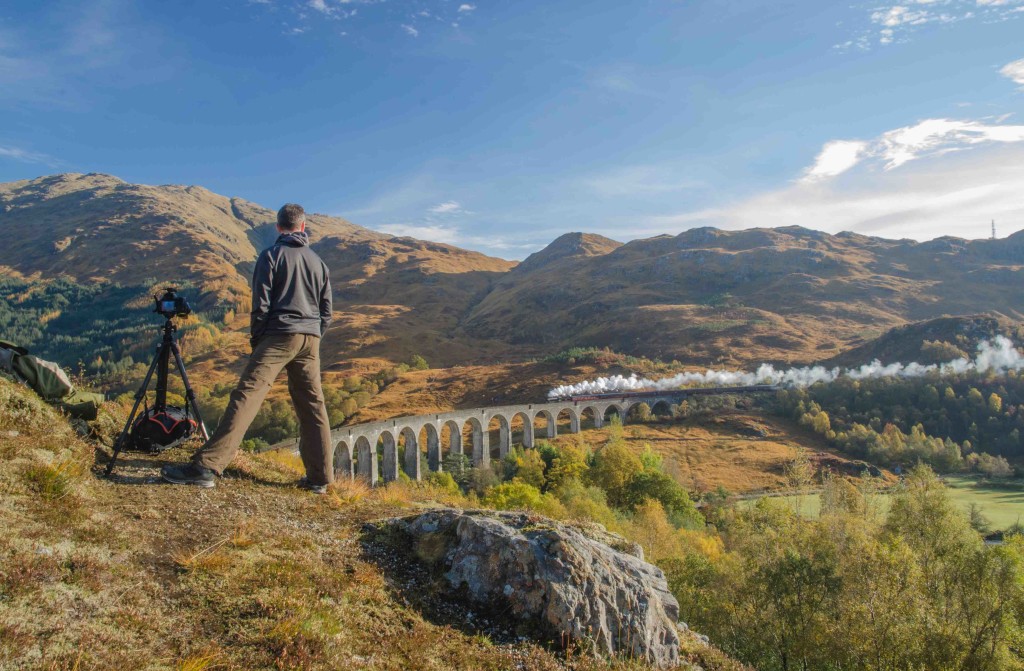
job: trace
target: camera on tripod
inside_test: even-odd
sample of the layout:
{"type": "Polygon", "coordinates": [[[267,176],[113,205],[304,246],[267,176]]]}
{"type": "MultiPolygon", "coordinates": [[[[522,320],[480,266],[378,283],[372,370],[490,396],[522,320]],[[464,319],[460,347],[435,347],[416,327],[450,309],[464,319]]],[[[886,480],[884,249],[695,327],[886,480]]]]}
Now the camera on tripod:
{"type": "Polygon", "coordinates": [[[166,318],[163,328],[163,336],[142,385],[136,394],[134,404],[125,426],[115,443],[112,457],[105,471],[107,477],[111,474],[120,452],[125,448],[152,453],[157,453],[175,446],[192,437],[198,430],[203,439],[208,439],[208,433],[200,415],[193,390],[188,379],[179,347],[175,339],[176,328],[173,318],[190,315],[192,311],[185,297],[177,295],[175,287],[166,287],[162,296],[155,296],[155,312],[166,318]],[[167,404],[168,376],[172,356],[184,386],[185,394],[184,408],[167,404]],[[155,371],[157,378],[154,403],[149,407],[147,390],[155,371]]]}
{"type": "Polygon", "coordinates": [[[177,296],[175,287],[167,287],[163,295],[158,297],[154,296],[156,305],[154,312],[162,315],[168,319],[178,316],[186,316],[192,313],[191,308],[184,296],[177,296]]]}

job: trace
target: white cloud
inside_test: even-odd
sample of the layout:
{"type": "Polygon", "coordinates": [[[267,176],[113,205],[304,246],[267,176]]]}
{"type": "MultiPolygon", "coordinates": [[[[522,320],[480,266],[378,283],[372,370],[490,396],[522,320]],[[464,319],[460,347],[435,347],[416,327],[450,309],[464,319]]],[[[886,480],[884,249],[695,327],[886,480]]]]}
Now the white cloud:
{"type": "Polygon", "coordinates": [[[858,163],[868,144],[862,141],[854,141],[838,140],[826,143],[817,157],[814,164],[807,169],[802,179],[804,181],[811,182],[836,176],[848,170],[858,163]]]}
{"type": "Polygon", "coordinates": [[[436,214],[453,214],[462,212],[462,207],[457,201],[449,200],[450,201],[443,202],[433,207],[429,208],[429,212],[436,214]]]}
{"type": "Polygon", "coordinates": [[[476,9],[476,6],[472,4],[461,4],[458,8],[458,12],[470,12],[476,9]]]}
{"type": "Polygon", "coordinates": [[[1011,143],[1024,142],[1024,125],[1001,125],[1002,117],[995,124],[969,120],[928,119],[913,125],[886,132],[869,142],[857,140],[839,140],[827,142],[811,166],[806,169],[800,181],[817,182],[841,175],[860,163],[870,159],[877,161],[884,170],[891,170],[923,157],[936,156],[962,150],[972,146],[988,143],[1011,143]]]}
{"type": "Polygon", "coordinates": [[[1010,79],[1016,83],[1024,85],[1024,58],[1007,64],[999,71],[1002,75],[1010,79]]]}
{"type": "Polygon", "coordinates": [[[799,225],[832,233],[847,231],[896,239],[907,238],[926,240],[945,235],[969,238],[988,237],[990,220],[995,219],[1001,237],[1024,228],[1024,202],[1019,195],[1024,192],[1024,145],[1008,144],[986,146],[904,165],[898,170],[867,170],[849,171],[834,179],[811,182],[799,181],[785,188],[756,195],[735,204],[672,215],[649,218],[631,232],[636,236],[652,235],[706,225],[729,229],[799,225]]]}
{"type": "Polygon", "coordinates": [[[419,37],[419,32],[415,27],[405,24],[401,24],[401,28],[409,35],[413,37],[419,37]]]}
{"type": "Polygon", "coordinates": [[[875,142],[872,151],[886,161],[885,169],[893,169],[911,161],[930,154],[955,151],[968,146],[989,142],[1001,142],[1010,143],[1024,141],[1024,125],[988,125],[974,121],[961,121],[945,119],[929,119],[915,125],[887,132],[875,142]]]}

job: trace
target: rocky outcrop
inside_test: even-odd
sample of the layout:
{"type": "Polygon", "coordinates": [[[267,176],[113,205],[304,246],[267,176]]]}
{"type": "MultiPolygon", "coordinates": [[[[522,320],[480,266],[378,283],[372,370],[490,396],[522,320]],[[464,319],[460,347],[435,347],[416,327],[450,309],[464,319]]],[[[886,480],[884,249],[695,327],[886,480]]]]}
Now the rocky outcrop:
{"type": "Polygon", "coordinates": [[[662,668],[679,664],[678,606],[660,569],[644,561],[641,548],[597,526],[573,526],[522,513],[444,509],[388,522],[410,536],[416,557],[441,569],[445,580],[477,603],[498,605],[511,616],[535,625],[553,641],[572,641],[594,655],[614,655],[643,660],[662,668]]]}

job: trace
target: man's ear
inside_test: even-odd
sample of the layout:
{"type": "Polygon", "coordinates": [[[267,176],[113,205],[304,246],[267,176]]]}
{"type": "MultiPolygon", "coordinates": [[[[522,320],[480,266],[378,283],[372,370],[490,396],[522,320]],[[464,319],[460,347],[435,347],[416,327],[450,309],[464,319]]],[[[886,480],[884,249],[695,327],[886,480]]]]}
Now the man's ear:
{"type": "Polygon", "coordinates": [[[303,220],[298,231],[300,232],[304,232],[306,228],[306,222],[307,221],[303,220]]]}

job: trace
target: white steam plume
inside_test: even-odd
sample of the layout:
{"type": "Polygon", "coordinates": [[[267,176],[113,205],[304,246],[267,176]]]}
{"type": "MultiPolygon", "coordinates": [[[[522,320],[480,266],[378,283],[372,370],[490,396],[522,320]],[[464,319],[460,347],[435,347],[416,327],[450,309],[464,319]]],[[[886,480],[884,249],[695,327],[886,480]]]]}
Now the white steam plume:
{"type": "Polygon", "coordinates": [[[718,370],[708,370],[702,373],[688,372],[657,380],[616,375],[553,388],[548,394],[548,398],[632,391],[669,391],[692,385],[743,386],[759,384],[777,384],[789,387],[806,387],[818,382],[831,382],[842,376],[857,379],[892,377],[915,378],[934,372],[942,376],[964,373],[970,371],[1004,373],[1011,370],[1018,371],[1024,369],[1024,358],[1008,338],[996,335],[994,342],[982,341],[978,346],[978,354],[974,360],[960,358],[941,364],[897,363],[883,365],[877,360],[854,369],[826,368],[819,366],[778,370],[769,364],[763,364],[754,372],[718,370]]]}

